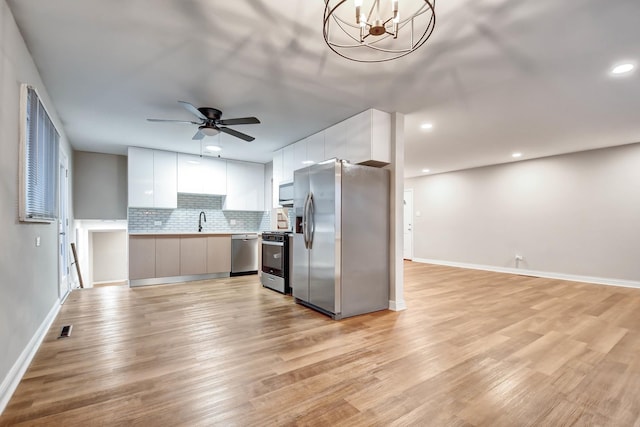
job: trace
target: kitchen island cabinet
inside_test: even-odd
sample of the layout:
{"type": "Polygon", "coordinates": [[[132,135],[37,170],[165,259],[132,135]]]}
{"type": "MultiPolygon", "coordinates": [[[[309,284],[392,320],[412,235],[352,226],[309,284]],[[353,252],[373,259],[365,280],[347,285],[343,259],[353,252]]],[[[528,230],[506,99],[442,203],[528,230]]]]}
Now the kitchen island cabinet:
{"type": "Polygon", "coordinates": [[[224,277],[229,277],[231,269],[231,236],[238,233],[201,233],[149,234],[129,234],[129,282],[131,287],[159,284],[175,283],[224,277]]]}

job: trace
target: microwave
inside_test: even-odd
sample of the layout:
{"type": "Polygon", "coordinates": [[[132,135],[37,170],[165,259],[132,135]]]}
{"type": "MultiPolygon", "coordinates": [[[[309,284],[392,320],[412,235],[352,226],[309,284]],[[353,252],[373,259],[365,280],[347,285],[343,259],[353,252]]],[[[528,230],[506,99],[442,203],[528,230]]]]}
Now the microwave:
{"type": "Polygon", "coordinates": [[[279,204],[284,207],[293,207],[294,191],[294,182],[288,182],[286,183],[281,183],[279,186],[279,204]]]}

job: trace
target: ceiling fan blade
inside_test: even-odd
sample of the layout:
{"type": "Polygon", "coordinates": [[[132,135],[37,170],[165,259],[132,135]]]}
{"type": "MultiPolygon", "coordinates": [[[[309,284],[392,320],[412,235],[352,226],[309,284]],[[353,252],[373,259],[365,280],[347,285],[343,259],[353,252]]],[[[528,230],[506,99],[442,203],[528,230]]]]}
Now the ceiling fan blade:
{"type": "Polygon", "coordinates": [[[245,117],[243,118],[238,118],[221,120],[217,123],[223,125],[232,125],[253,124],[259,124],[260,122],[257,118],[253,117],[245,117]]]}
{"type": "Polygon", "coordinates": [[[220,131],[236,137],[244,140],[249,142],[254,140],[255,138],[246,134],[237,131],[229,128],[224,127],[220,127],[219,129],[220,131]]]}
{"type": "Polygon", "coordinates": [[[148,118],[145,120],[152,122],[165,122],[182,123],[197,124],[201,124],[200,122],[181,120],[158,119],[156,119],[148,118]]]}
{"type": "Polygon", "coordinates": [[[199,118],[205,121],[208,120],[206,116],[199,111],[196,107],[189,103],[185,101],[178,101],[185,109],[195,115],[199,118]]]}
{"type": "Polygon", "coordinates": [[[198,130],[194,135],[192,138],[192,140],[202,140],[205,136],[205,135],[199,128],[198,130]]]}

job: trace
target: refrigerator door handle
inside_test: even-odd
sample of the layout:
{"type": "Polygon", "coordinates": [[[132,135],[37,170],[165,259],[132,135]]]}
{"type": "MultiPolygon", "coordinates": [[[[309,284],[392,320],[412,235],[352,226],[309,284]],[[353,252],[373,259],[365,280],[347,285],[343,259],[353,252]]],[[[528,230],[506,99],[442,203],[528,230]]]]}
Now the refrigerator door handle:
{"type": "Polygon", "coordinates": [[[305,200],[303,208],[302,227],[302,231],[304,243],[305,245],[305,249],[309,249],[308,232],[308,210],[309,194],[307,194],[305,198],[305,200]]]}
{"type": "Polygon", "coordinates": [[[309,239],[308,237],[309,243],[309,249],[312,249],[314,235],[315,229],[315,217],[314,202],[313,193],[309,193],[309,206],[308,211],[307,222],[311,221],[310,222],[310,226],[308,226],[309,230],[309,239]]]}

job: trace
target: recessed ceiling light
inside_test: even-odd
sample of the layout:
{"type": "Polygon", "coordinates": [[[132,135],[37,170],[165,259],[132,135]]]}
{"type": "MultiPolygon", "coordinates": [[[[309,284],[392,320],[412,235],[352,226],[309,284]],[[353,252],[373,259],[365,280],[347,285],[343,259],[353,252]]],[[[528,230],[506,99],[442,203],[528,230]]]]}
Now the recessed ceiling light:
{"type": "Polygon", "coordinates": [[[424,123],[421,125],[421,129],[426,130],[431,130],[433,128],[433,124],[431,123],[424,123]]]}
{"type": "Polygon", "coordinates": [[[512,152],[512,157],[514,158],[518,158],[522,156],[522,153],[518,152],[514,152],[513,154],[512,152]]]}
{"type": "Polygon", "coordinates": [[[623,63],[615,66],[611,69],[611,74],[617,75],[624,74],[631,72],[635,67],[635,65],[631,63],[623,63]]]}
{"type": "Polygon", "coordinates": [[[430,169],[426,168],[421,170],[423,171],[421,172],[425,173],[429,173],[430,171],[430,169]]]}
{"type": "Polygon", "coordinates": [[[222,147],[221,147],[217,145],[208,145],[204,147],[209,151],[217,152],[222,150],[222,147]]]}

